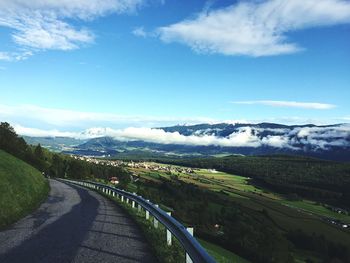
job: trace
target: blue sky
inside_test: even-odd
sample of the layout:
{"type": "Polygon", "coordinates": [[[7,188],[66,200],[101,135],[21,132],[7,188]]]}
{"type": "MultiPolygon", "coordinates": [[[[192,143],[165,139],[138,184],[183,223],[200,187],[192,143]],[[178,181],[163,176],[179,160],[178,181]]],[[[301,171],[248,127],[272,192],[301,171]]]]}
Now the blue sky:
{"type": "Polygon", "coordinates": [[[348,122],[350,118],[350,71],[350,2],[339,0],[288,1],[284,0],[260,1],[233,1],[109,0],[31,1],[30,5],[23,0],[15,2],[4,0],[0,5],[0,118],[22,127],[68,131],[97,127],[125,128],[130,126],[141,127],[152,127],[184,123],[192,123],[230,121],[296,123],[331,123],[348,122]]]}

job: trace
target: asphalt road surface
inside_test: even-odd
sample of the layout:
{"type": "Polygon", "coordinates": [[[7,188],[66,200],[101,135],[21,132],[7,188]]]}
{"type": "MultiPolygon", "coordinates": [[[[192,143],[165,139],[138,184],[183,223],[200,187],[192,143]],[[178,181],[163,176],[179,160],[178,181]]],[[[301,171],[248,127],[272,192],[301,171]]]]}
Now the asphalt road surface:
{"type": "Polygon", "coordinates": [[[140,230],[133,220],[120,208],[104,197],[92,191],[82,188],[65,184],[54,180],[50,180],[51,189],[49,197],[36,212],[22,219],[7,230],[0,232],[0,263],[33,262],[61,263],[70,262],[91,262],[95,263],[104,262],[157,262],[140,230]]]}

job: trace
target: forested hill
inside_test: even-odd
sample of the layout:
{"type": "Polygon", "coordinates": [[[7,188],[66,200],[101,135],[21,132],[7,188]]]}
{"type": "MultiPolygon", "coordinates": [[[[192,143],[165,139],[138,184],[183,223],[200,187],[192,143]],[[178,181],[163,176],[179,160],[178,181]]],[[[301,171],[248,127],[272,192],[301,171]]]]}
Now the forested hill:
{"type": "Polygon", "coordinates": [[[291,194],[292,193],[314,199],[326,200],[335,204],[341,204],[350,208],[350,163],[346,162],[342,163],[311,158],[295,156],[275,155],[277,156],[230,156],[219,158],[199,158],[177,159],[172,160],[166,159],[162,159],[157,161],[168,163],[202,168],[215,169],[233,174],[251,177],[256,184],[262,184],[266,187],[272,188],[275,191],[291,194]]]}

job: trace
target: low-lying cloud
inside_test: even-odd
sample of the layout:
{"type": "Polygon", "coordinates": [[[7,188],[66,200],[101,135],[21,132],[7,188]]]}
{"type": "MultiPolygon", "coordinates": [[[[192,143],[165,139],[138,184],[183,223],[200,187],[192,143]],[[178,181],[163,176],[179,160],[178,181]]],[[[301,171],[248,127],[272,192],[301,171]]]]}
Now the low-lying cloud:
{"type": "Polygon", "coordinates": [[[89,129],[81,133],[66,133],[55,130],[51,130],[46,132],[36,129],[25,128],[20,126],[15,126],[15,130],[21,135],[38,136],[66,136],[81,139],[85,139],[108,136],[121,141],[142,141],[161,144],[168,144],[198,146],[242,147],[251,147],[255,148],[265,146],[280,148],[286,148],[296,150],[303,150],[303,146],[316,150],[320,149],[325,150],[333,146],[342,147],[350,147],[350,124],[342,124],[344,125],[326,126],[303,127],[277,128],[279,129],[252,127],[249,126],[236,128],[232,133],[225,137],[217,136],[218,129],[213,130],[209,129],[199,131],[190,135],[184,135],[177,132],[168,132],[162,129],[156,128],[138,128],[130,127],[125,129],[95,128],[89,129]]]}

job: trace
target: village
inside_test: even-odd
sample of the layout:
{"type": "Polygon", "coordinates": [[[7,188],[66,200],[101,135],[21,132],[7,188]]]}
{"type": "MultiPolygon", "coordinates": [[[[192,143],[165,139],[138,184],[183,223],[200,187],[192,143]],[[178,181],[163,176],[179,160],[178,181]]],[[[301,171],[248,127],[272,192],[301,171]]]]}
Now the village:
{"type": "Polygon", "coordinates": [[[71,155],[72,158],[83,161],[96,164],[117,167],[126,167],[140,169],[145,169],[151,171],[161,171],[171,173],[177,173],[192,174],[199,169],[193,168],[185,167],[170,165],[159,164],[154,162],[136,162],[132,161],[114,160],[100,159],[92,157],[83,156],[71,155]]]}

